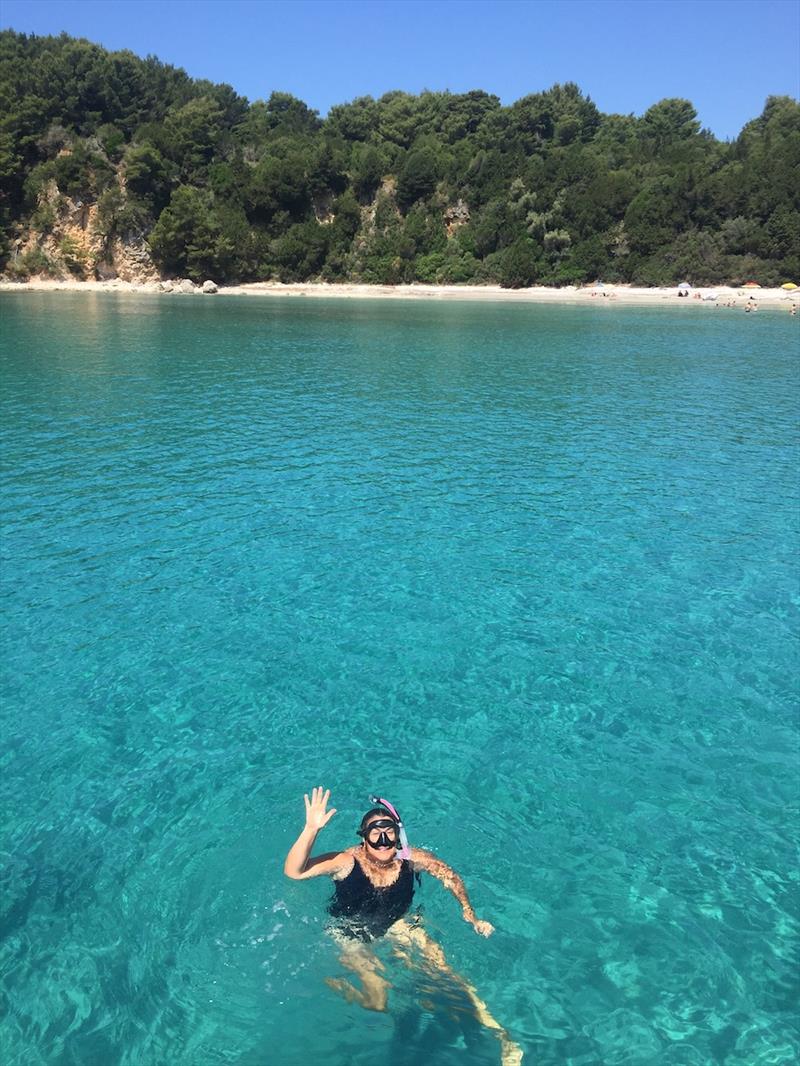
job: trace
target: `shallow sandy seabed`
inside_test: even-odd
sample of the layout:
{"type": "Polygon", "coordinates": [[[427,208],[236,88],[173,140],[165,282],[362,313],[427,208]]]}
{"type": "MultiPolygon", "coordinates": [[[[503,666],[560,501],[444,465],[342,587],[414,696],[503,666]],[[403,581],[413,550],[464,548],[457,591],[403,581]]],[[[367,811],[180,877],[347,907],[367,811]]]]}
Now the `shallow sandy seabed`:
{"type": "MultiPolygon", "coordinates": [[[[688,297],[679,297],[677,287],[650,288],[608,284],[601,288],[577,287],[552,288],[541,286],[511,290],[494,285],[476,286],[441,286],[417,284],[390,286],[341,283],[337,284],[311,283],[283,284],[275,282],[260,282],[233,286],[220,286],[218,295],[276,296],[344,298],[426,299],[499,302],[588,304],[601,306],[638,305],[726,307],[733,301],[736,308],[742,309],[750,296],[754,297],[760,309],[788,310],[791,306],[800,304],[800,289],[790,292],[780,289],[750,289],[721,286],[692,289],[688,297]],[[705,300],[705,296],[712,292],[717,294],[717,300],[705,300]]],[[[157,281],[145,284],[120,281],[30,280],[25,282],[0,281],[0,291],[28,292],[33,291],[111,292],[155,294],[171,297],[202,294],[199,288],[192,294],[161,292],[157,281]]]]}

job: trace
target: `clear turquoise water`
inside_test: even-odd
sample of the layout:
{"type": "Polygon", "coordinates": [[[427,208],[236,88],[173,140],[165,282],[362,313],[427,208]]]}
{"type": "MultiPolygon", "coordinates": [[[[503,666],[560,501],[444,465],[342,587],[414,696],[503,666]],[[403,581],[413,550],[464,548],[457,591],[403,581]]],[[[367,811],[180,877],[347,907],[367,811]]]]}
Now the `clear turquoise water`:
{"type": "Polygon", "coordinates": [[[282,858],[302,824],[302,791],[324,782],[340,811],[324,835],[324,848],[349,845],[369,791],[381,790],[404,812],[413,842],[432,848],[463,873],[478,912],[498,926],[489,942],[474,935],[436,882],[421,890],[426,925],[524,1048],[528,1064],[788,1064],[798,1053],[798,728],[798,322],[787,315],[643,309],[15,294],[3,296],[2,778],[3,816],[2,1061],[10,1066],[62,1064],[477,1066],[499,1062],[498,1044],[477,1026],[448,982],[385,959],[393,987],[388,1015],[370,1014],[337,998],[323,979],[342,972],[323,927],[328,885],[283,880],[282,858]]]}

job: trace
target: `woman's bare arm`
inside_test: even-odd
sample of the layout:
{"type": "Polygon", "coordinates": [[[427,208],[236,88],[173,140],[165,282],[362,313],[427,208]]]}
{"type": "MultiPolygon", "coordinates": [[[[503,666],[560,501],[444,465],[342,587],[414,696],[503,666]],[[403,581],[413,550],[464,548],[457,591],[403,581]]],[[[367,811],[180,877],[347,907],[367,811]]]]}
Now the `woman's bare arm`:
{"type": "Polygon", "coordinates": [[[423,849],[411,848],[411,859],[416,869],[423,870],[440,880],[443,884],[455,897],[461,905],[464,920],[471,924],[477,933],[487,937],[494,931],[494,927],[488,921],[478,920],[469,900],[466,888],[460,876],[451,868],[434,854],[423,849]]]}
{"type": "Polygon", "coordinates": [[[350,859],[346,853],[334,852],[324,854],[312,859],[311,854],[318,833],[336,813],[336,809],[326,810],[331,790],[324,791],[321,786],[312,790],[312,797],[304,796],[306,812],[306,825],[288,853],[284,865],[284,873],[288,877],[297,881],[323,875],[333,875],[350,859]]]}

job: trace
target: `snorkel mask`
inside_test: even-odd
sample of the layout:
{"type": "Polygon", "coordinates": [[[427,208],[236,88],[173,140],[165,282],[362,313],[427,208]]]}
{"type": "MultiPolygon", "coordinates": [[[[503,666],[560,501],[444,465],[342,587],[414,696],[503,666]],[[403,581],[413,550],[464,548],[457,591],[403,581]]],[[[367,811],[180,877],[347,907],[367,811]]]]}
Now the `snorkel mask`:
{"type": "MultiPolygon", "coordinates": [[[[410,851],[407,837],[403,823],[398,811],[392,804],[380,797],[370,796],[371,803],[385,808],[391,816],[392,822],[388,820],[377,820],[371,823],[371,828],[388,828],[394,824],[397,830],[399,840],[396,855],[400,859],[410,859],[410,851]]],[[[378,842],[380,846],[395,845],[395,841],[390,841],[386,833],[382,832],[378,842]]]]}
{"type": "Polygon", "coordinates": [[[399,841],[399,830],[396,821],[392,818],[377,818],[369,823],[364,829],[357,830],[360,836],[375,849],[397,849],[399,841]]]}

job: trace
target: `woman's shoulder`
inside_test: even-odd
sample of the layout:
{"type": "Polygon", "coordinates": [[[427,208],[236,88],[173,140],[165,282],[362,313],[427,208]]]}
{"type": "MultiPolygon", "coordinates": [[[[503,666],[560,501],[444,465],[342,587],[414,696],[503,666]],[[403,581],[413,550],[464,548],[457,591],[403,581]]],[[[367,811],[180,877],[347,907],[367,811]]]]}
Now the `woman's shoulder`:
{"type": "Polygon", "coordinates": [[[341,880],[348,876],[352,871],[355,863],[355,854],[357,850],[356,846],[341,851],[337,857],[337,868],[332,875],[334,880],[341,880]]]}
{"type": "Polygon", "coordinates": [[[433,862],[437,861],[436,856],[428,850],[416,847],[410,847],[410,860],[413,865],[419,869],[424,869],[433,862]]]}

